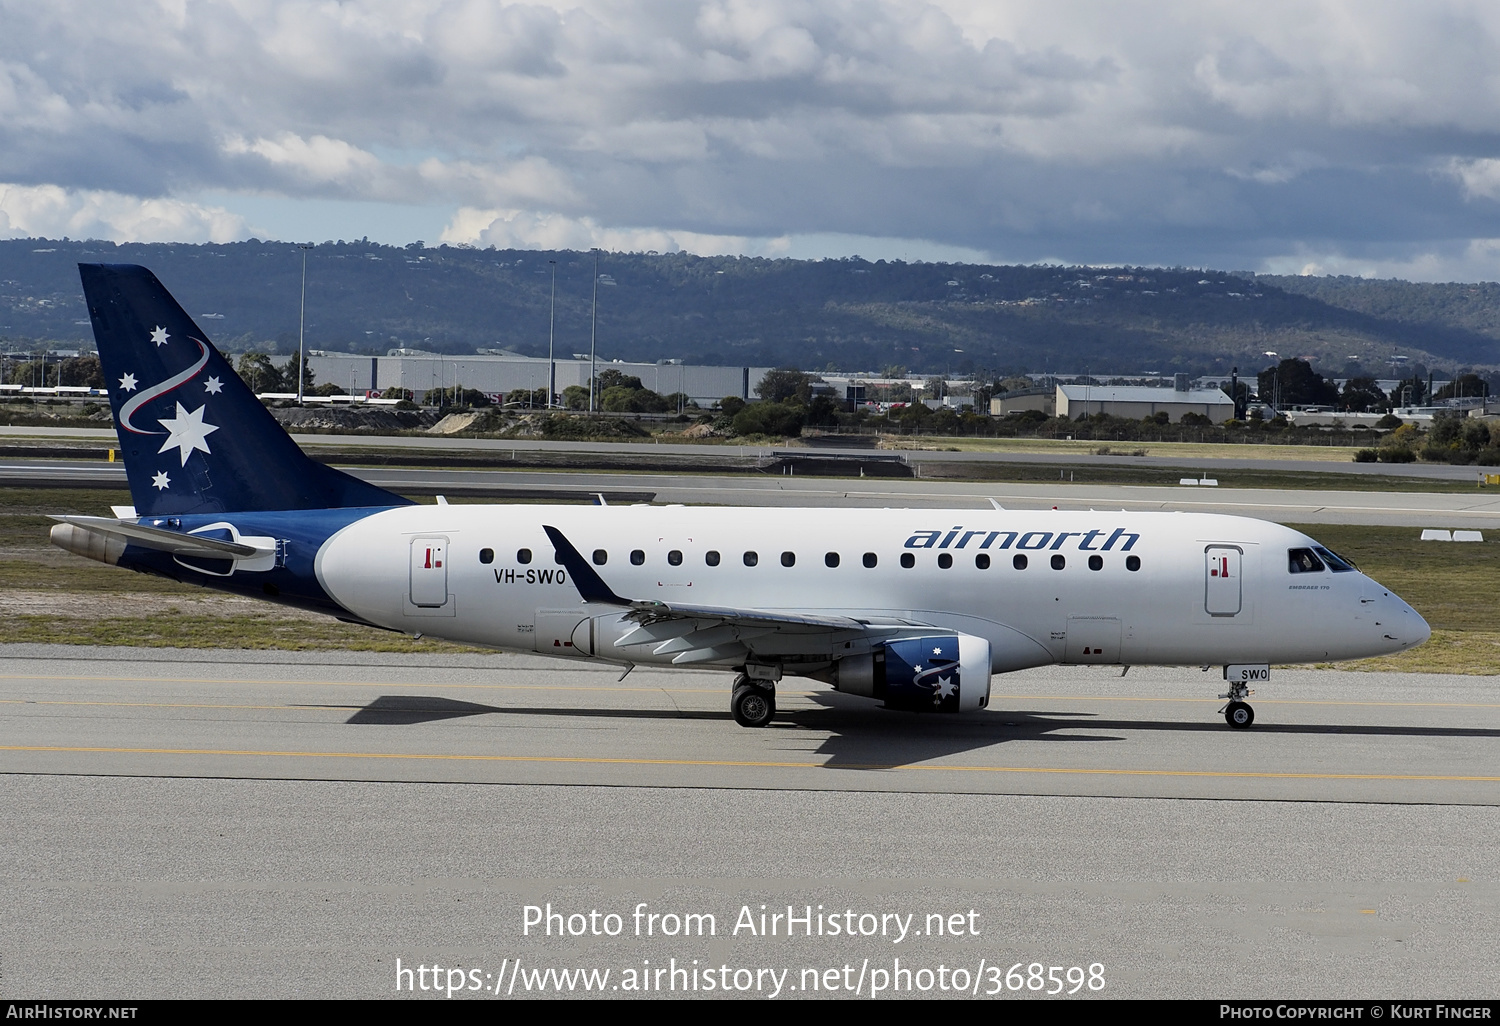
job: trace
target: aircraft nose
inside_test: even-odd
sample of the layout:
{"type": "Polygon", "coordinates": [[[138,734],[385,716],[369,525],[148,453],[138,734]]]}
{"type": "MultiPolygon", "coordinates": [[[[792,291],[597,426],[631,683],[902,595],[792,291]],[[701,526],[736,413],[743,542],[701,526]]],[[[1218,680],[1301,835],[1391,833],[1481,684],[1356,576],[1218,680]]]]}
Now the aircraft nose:
{"type": "Polygon", "coordinates": [[[1413,639],[1411,643],[1413,647],[1424,643],[1431,638],[1431,627],[1424,618],[1409,606],[1406,606],[1406,614],[1413,639]]]}
{"type": "Polygon", "coordinates": [[[1415,647],[1429,640],[1432,631],[1428,622],[1408,604],[1395,595],[1391,595],[1387,622],[1390,628],[1386,633],[1389,638],[1407,648],[1415,647]]]}

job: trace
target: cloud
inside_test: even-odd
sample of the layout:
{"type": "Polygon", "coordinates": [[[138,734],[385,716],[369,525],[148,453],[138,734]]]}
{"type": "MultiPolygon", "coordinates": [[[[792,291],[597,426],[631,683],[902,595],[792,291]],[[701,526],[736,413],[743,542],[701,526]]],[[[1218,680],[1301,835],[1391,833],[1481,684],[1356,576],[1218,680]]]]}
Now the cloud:
{"type": "Polygon", "coordinates": [[[784,251],[786,240],[755,240],[738,236],[716,236],[680,230],[617,228],[604,226],[589,218],[572,218],[561,215],[514,209],[508,210],[461,208],[442,233],[441,242],[491,246],[503,249],[587,250],[596,247],[611,251],[636,252],[672,252],[685,251],[701,255],[774,255],[779,246],[784,251]]]}
{"type": "Polygon", "coordinates": [[[1466,198],[1473,198],[1500,199],[1500,159],[1484,158],[1466,160],[1455,158],[1448,162],[1446,170],[1461,182],[1466,198]]]}
{"type": "Polygon", "coordinates": [[[102,17],[92,0],[0,1],[0,181],[182,204],[201,193],[490,211],[481,230],[475,213],[455,219],[449,230],[519,238],[634,239],[714,247],[792,237],[918,239],[957,249],[1102,262],[1235,262],[1248,267],[1302,252],[1357,253],[1374,244],[1419,268],[1422,254],[1462,252],[1469,239],[1500,238],[1500,180],[1493,140],[1500,135],[1500,8],[1473,0],[1353,6],[1339,0],[1265,0],[1250,19],[1235,5],[1169,0],[1156,4],[997,4],[983,0],[739,0],[357,0],[320,4],[275,0],[135,5],[130,18],[102,17]]]}
{"type": "Polygon", "coordinates": [[[1399,279],[1435,282],[1464,282],[1500,280],[1500,238],[1469,239],[1445,248],[1403,254],[1363,255],[1332,251],[1306,251],[1275,256],[1264,261],[1261,266],[1262,273],[1310,275],[1346,275],[1378,279],[1399,279]]]}
{"type": "Polygon", "coordinates": [[[172,199],[135,197],[99,190],[66,190],[56,186],[28,186],[0,183],[0,237],[62,237],[106,239],[117,242],[224,242],[242,239],[248,235],[244,219],[221,207],[211,207],[172,199]]]}

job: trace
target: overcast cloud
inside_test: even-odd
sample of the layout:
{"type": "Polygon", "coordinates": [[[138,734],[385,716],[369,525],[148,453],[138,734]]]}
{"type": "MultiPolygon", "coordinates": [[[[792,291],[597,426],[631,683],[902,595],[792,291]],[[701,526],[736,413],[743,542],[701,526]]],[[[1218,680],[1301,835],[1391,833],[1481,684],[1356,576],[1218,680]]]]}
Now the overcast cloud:
{"type": "Polygon", "coordinates": [[[1062,3],[666,0],[507,5],[476,0],[393,0],[116,3],[0,0],[0,233],[147,240],[358,237],[403,243],[422,222],[429,242],[803,255],[860,251],[863,255],[1211,265],[1233,269],[1389,274],[1428,279],[1500,278],[1500,4],[1459,2],[1062,3]]]}

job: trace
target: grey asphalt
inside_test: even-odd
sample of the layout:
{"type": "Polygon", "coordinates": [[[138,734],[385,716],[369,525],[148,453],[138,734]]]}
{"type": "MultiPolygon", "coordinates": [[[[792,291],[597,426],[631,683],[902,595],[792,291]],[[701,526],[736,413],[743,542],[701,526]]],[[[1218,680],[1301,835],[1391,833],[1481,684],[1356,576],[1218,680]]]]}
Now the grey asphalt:
{"type": "MultiPolygon", "coordinates": [[[[966,452],[927,450],[903,450],[899,453],[910,463],[938,462],[949,463],[979,462],[1147,468],[1187,468],[1215,473],[1230,470],[1258,470],[1367,475],[1474,482],[1479,467],[1436,464],[1391,464],[1317,460],[1253,459],[1233,455],[1235,447],[1226,445],[1220,457],[1100,455],[1089,453],[966,452]]],[[[752,461],[786,449],[780,447],[543,440],[462,438],[446,436],[401,436],[293,434],[293,438],[301,448],[378,449],[459,452],[551,452],[602,453],[645,456],[730,456],[752,461]]],[[[114,443],[118,438],[112,429],[47,428],[0,426],[0,438],[46,438],[114,443]]],[[[873,449],[830,446],[810,450],[818,454],[872,455],[873,449]]],[[[1105,443],[1117,448],[1142,447],[1151,443],[1105,443]]]]}
{"type": "Polygon", "coordinates": [[[916,717],[788,681],[772,728],[745,731],[727,716],[727,682],[715,674],[613,670],[533,657],[147,651],[0,645],[0,945],[5,996],[394,996],[396,964],[463,968],[489,990],[518,956],[526,967],[644,969],[641,963],[791,969],[788,984],[804,985],[803,968],[916,968],[1102,964],[1105,997],[1500,997],[1493,932],[1500,899],[1500,704],[1491,678],[1277,670],[1255,697],[1256,727],[1231,732],[1216,714],[1222,681],[1195,670],[1046,669],[997,678],[990,710],[969,718],[916,717]],[[961,914],[964,936],[758,937],[731,931],[743,905],[758,917],[761,905],[916,916],[961,914]],[[622,936],[523,936],[523,907],[551,903],[555,911],[622,915],[622,936]],[[633,937],[631,913],[642,901],[651,913],[713,913],[715,937],[633,937]]]}
{"type": "MultiPolygon", "coordinates": [[[[925,479],[793,477],[769,475],[715,475],[420,469],[350,467],[348,472],[393,491],[507,499],[588,500],[601,491],[613,502],[645,501],[760,506],[837,506],[989,509],[990,499],[1014,509],[1089,508],[1226,513],[1293,523],[1335,523],[1500,530],[1500,494],[1494,491],[1454,492],[1389,492],[1040,483],[964,482],[925,479]]],[[[0,485],[126,487],[123,467],[96,462],[32,460],[0,461],[0,485]]]]}

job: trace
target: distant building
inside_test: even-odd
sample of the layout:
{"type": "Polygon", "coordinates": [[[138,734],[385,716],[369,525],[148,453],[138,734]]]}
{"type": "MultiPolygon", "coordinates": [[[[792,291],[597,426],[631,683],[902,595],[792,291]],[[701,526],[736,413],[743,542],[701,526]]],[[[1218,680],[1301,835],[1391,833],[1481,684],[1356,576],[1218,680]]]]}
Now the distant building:
{"type": "Polygon", "coordinates": [[[1056,389],[1052,387],[1034,387],[1009,392],[992,398],[990,402],[990,413],[994,416],[1004,416],[1014,413],[1029,411],[1039,411],[1050,417],[1056,413],[1056,389]]]}
{"type": "Polygon", "coordinates": [[[1188,387],[1184,375],[1178,381],[1179,386],[1171,389],[1133,386],[1056,385],[1056,415],[1075,419],[1084,415],[1107,414],[1127,419],[1139,420],[1165,411],[1174,423],[1188,412],[1209,417],[1216,424],[1234,418],[1234,402],[1222,389],[1195,389],[1188,387]]]}
{"type": "MultiPolygon", "coordinates": [[[[367,356],[329,352],[307,358],[317,384],[328,383],[354,393],[398,387],[416,392],[418,399],[426,391],[457,386],[492,394],[546,389],[548,378],[548,359],[510,355],[440,355],[411,350],[393,350],[387,356],[367,356]]],[[[755,388],[770,368],[694,365],[675,363],[631,363],[600,359],[596,371],[614,370],[640,379],[643,387],[664,395],[682,392],[704,407],[731,395],[753,401],[755,388]]],[[[572,385],[589,386],[590,361],[586,358],[557,358],[555,378],[557,394],[572,385]]]]}

